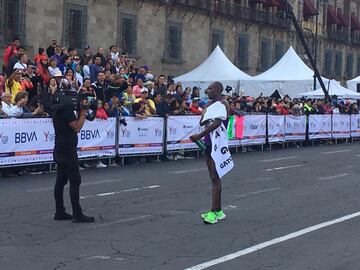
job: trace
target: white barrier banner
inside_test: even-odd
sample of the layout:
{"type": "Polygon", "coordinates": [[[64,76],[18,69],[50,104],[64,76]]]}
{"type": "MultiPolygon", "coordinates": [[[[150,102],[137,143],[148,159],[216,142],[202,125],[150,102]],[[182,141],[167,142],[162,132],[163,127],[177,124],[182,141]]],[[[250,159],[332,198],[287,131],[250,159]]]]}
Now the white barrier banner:
{"type": "Polygon", "coordinates": [[[350,117],[349,115],[333,114],[332,123],[332,132],[333,138],[350,138],[350,117]]]}
{"type": "Polygon", "coordinates": [[[266,115],[246,115],[245,117],[244,115],[244,120],[243,131],[237,131],[237,133],[242,133],[240,144],[241,145],[258,145],[265,144],[266,142],[266,115]]]}
{"type": "Polygon", "coordinates": [[[268,137],[269,143],[280,142],[284,142],[285,140],[285,119],[284,115],[268,115],[268,137]]]}
{"type": "Polygon", "coordinates": [[[134,117],[125,117],[126,123],[127,121],[127,126],[119,125],[119,149],[118,151],[119,155],[147,154],[159,154],[163,153],[163,145],[164,123],[164,119],[159,117],[150,117],[143,119],[138,119],[134,117]]]}
{"type": "Polygon", "coordinates": [[[46,118],[27,119],[4,119],[0,120],[0,166],[14,164],[36,163],[40,162],[51,161],[53,160],[53,153],[55,136],[52,121],[52,119],[46,118]]]}
{"type": "Polygon", "coordinates": [[[306,139],[306,116],[302,116],[286,115],[285,118],[285,141],[302,141],[306,139]]]}
{"type": "Polygon", "coordinates": [[[191,116],[169,116],[167,120],[167,151],[171,151],[183,149],[196,149],[199,147],[189,139],[189,135],[190,136],[194,134],[199,133],[204,129],[199,124],[201,116],[197,115],[191,116]]]}
{"type": "Polygon", "coordinates": [[[86,119],[84,126],[78,134],[78,157],[80,158],[96,156],[104,156],[108,157],[111,156],[115,156],[115,145],[116,123],[116,118],[109,118],[106,120],[96,119],[93,121],[87,121],[86,119]]]}
{"type": "Polygon", "coordinates": [[[309,115],[309,138],[310,140],[315,139],[331,139],[332,137],[332,130],[331,115],[309,115]]]}
{"type": "Polygon", "coordinates": [[[360,114],[352,114],[351,117],[351,137],[360,137],[360,114]]]}

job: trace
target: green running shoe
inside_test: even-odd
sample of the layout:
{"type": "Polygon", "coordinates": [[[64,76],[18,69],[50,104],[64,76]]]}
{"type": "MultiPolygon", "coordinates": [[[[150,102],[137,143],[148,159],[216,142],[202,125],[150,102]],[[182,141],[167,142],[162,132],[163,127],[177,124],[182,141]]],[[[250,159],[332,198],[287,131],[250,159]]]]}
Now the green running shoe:
{"type": "Polygon", "coordinates": [[[205,213],[201,214],[201,218],[204,219],[208,216],[207,215],[211,212],[211,210],[205,213]]]}
{"type": "Polygon", "coordinates": [[[221,210],[219,211],[215,211],[216,217],[218,220],[222,220],[226,218],[226,217],[225,213],[221,210]]]}
{"type": "Polygon", "coordinates": [[[217,223],[217,220],[215,212],[211,211],[210,211],[204,219],[204,223],[207,224],[213,224],[217,223]]]}

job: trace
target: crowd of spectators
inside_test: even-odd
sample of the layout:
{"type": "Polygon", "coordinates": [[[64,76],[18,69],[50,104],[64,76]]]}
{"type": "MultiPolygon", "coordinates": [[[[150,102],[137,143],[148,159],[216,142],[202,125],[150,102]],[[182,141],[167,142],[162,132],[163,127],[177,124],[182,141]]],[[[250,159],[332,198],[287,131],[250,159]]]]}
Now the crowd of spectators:
{"type": "MultiPolygon", "coordinates": [[[[25,49],[21,44],[19,39],[15,38],[12,44],[7,47],[4,56],[3,73],[0,77],[0,94],[1,98],[0,117],[47,117],[52,115],[51,103],[53,96],[63,89],[70,89],[79,93],[85,93],[93,95],[98,101],[98,109],[94,117],[104,119],[120,115],[144,118],[154,115],[165,117],[169,115],[201,114],[207,103],[207,99],[201,96],[199,87],[184,89],[181,83],[176,83],[170,78],[164,75],[155,76],[147,65],[137,66],[136,59],[130,59],[125,52],[120,53],[119,47],[109,46],[108,55],[102,47],[94,51],[88,45],[80,52],[73,48],[61,47],[56,40],[52,40],[50,45],[46,50],[40,47],[34,59],[29,59],[25,49]]],[[[304,99],[291,99],[287,96],[282,97],[277,93],[270,97],[255,97],[244,96],[229,91],[223,97],[229,101],[232,114],[242,114],[259,113],[303,115],[314,114],[349,113],[359,113],[357,103],[344,100],[338,100],[335,96],[331,101],[304,99]]]]}

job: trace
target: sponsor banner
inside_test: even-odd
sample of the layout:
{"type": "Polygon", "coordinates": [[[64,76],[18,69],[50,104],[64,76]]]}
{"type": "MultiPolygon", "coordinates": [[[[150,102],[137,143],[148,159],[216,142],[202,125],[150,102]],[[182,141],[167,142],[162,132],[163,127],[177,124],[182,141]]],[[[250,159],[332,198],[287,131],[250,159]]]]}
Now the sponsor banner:
{"type": "Polygon", "coordinates": [[[53,152],[55,136],[52,121],[52,119],[46,118],[32,118],[28,119],[0,119],[0,166],[14,164],[34,163],[52,161],[53,159],[53,152]]]}
{"type": "Polygon", "coordinates": [[[302,116],[286,115],[285,118],[285,141],[304,141],[306,138],[306,116],[302,116]]]}
{"type": "Polygon", "coordinates": [[[116,152],[115,151],[116,125],[116,118],[109,118],[106,120],[96,119],[93,121],[87,121],[86,119],[84,126],[78,134],[78,158],[92,157],[96,156],[103,157],[115,156],[116,152]]]}
{"type": "Polygon", "coordinates": [[[269,143],[284,142],[285,140],[285,119],[284,115],[268,115],[268,139],[269,143]]]}
{"type": "MultiPolygon", "coordinates": [[[[28,119],[4,119],[0,120],[0,166],[4,165],[47,162],[53,161],[53,154],[55,135],[51,118],[30,118],[28,119]]],[[[82,130],[78,135],[79,140],[78,147],[78,158],[96,156],[115,156],[115,140],[116,118],[110,118],[107,120],[95,120],[92,122],[86,121],[82,130]]]]}
{"type": "Polygon", "coordinates": [[[266,142],[266,115],[246,115],[245,117],[244,115],[243,127],[243,131],[242,138],[240,142],[240,145],[258,145],[265,144],[266,142]]]}
{"type": "Polygon", "coordinates": [[[310,140],[317,139],[331,139],[332,137],[332,128],[331,115],[309,115],[309,138],[310,140]]]}
{"type": "Polygon", "coordinates": [[[198,146],[189,139],[190,136],[194,134],[199,133],[203,130],[203,127],[200,127],[199,123],[201,116],[197,115],[191,116],[169,116],[167,119],[167,138],[166,142],[167,146],[167,151],[173,151],[183,149],[198,149],[198,146]]]}
{"type": "Polygon", "coordinates": [[[351,117],[351,137],[357,138],[355,137],[360,137],[360,114],[352,114],[351,117]]]}
{"type": "Polygon", "coordinates": [[[128,126],[119,125],[119,149],[118,151],[119,155],[149,154],[159,154],[163,153],[163,146],[164,124],[164,119],[159,117],[149,117],[145,119],[138,119],[134,117],[125,117],[128,126]]]}
{"type": "Polygon", "coordinates": [[[333,138],[350,138],[350,115],[333,114],[332,123],[332,134],[333,138]]]}

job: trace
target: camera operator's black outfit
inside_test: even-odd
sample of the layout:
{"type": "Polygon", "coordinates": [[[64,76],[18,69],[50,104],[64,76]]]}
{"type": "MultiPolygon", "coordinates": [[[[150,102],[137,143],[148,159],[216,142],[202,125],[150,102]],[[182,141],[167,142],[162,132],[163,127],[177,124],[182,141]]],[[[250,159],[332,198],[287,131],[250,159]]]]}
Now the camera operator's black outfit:
{"type": "Polygon", "coordinates": [[[78,135],[69,125],[69,123],[78,120],[71,106],[65,106],[55,111],[53,118],[53,123],[55,131],[55,138],[54,159],[57,165],[57,177],[54,192],[56,207],[56,211],[54,219],[59,220],[64,220],[71,219],[75,222],[93,222],[94,218],[87,217],[83,215],[81,205],[80,207],[79,189],[81,182],[77,152],[78,135]],[[69,179],[70,185],[70,196],[73,213],[73,217],[65,212],[63,196],[64,187],[67,183],[69,179]]]}

